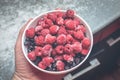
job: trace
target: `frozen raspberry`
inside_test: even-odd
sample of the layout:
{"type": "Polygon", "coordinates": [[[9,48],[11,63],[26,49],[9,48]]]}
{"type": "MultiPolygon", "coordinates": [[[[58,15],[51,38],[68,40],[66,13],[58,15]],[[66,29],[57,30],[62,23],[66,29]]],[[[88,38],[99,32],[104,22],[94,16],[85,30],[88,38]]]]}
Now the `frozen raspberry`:
{"type": "Polygon", "coordinates": [[[73,56],[72,55],[64,54],[63,57],[65,61],[69,62],[73,61],[73,56]]]}
{"type": "Polygon", "coordinates": [[[60,55],[56,55],[54,58],[55,61],[59,60],[63,60],[63,56],[60,55]]]}
{"type": "Polygon", "coordinates": [[[42,61],[38,63],[38,67],[42,69],[46,69],[47,67],[42,61]]]}
{"type": "Polygon", "coordinates": [[[66,37],[66,41],[69,45],[70,44],[75,40],[73,38],[69,33],[66,37]]]}
{"type": "Polygon", "coordinates": [[[38,32],[42,30],[44,28],[40,25],[39,25],[35,27],[35,32],[38,32]]]}
{"type": "Polygon", "coordinates": [[[44,42],[44,37],[42,36],[35,36],[34,40],[36,45],[39,45],[43,46],[44,42]]]}
{"type": "Polygon", "coordinates": [[[52,25],[49,29],[51,34],[53,35],[57,34],[58,30],[59,30],[59,26],[55,25],[52,25]]]}
{"type": "Polygon", "coordinates": [[[84,26],[85,25],[78,25],[75,30],[77,31],[81,31],[80,30],[84,33],[86,32],[86,30],[84,26]]]}
{"type": "Polygon", "coordinates": [[[67,9],[66,16],[69,18],[73,18],[74,16],[74,10],[69,9],[68,11],[67,9]]]}
{"type": "Polygon", "coordinates": [[[29,38],[33,38],[35,34],[35,29],[32,27],[27,30],[26,31],[26,37],[29,38]]]}
{"type": "Polygon", "coordinates": [[[69,19],[68,19],[64,21],[64,23],[67,29],[74,30],[76,26],[76,25],[73,20],[69,19]]]}
{"type": "Polygon", "coordinates": [[[88,49],[82,49],[81,54],[83,55],[87,55],[89,51],[88,49]]]}
{"type": "Polygon", "coordinates": [[[58,17],[56,20],[56,23],[59,25],[63,25],[64,23],[64,19],[62,17],[58,17]]]}
{"type": "Polygon", "coordinates": [[[61,17],[65,18],[65,13],[61,12],[57,11],[59,12],[54,13],[58,16],[56,17],[61,17]]]}
{"type": "Polygon", "coordinates": [[[56,67],[58,71],[60,71],[64,70],[65,64],[60,60],[59,59],[56,63],[56,67]]]}
{"type": "Polygon", "coordinates": [[[82,46],[80,42],[74,42],[76,43],[72,44],[73,52],[76,53],[80,53],[82,49],[82,46]]]}
{"type": "Polygon", "coordinates": [[[87,49],[88,48],[89,48],[91,43],[89,37],[88,39],[87,37],[83,39],[82,42],[82,47],[87,49]]]}
{"type": "Polygon", "coordinates": [[[42,60],[42,62],[45,64],[43,65],[49,66],[52,62],[53,64],[53,60],[54,61],[52,57],[46,56],[48,57],[44,57],[42,60]]]}
{"type": "Polygon", "coordinates": [[[49,29],[44,29],[41,31],[41,35],[44,36],[45,36],[50,33],[49,29]]]}
{"type": "Polygon", "coordinates": [[[50,56],[52,51],[52,46],[48,44],[46,45],[42,48],[42,52],[43,56],[50,56]]]}
{"type": "Polygon", "coordinates": [[[72,46],[70,44],[66,44],[64,48],[64,52],[69,54],[73,52],[72,46]]]}
{"type": "Polygon", "coordinates": [[[57,15],[54,13],[48,13],[47,18],[53,20],[51,21],[55,22],[57,18],[57,15]]]}
{"type": "Polygon", "coordinates": [[[39,20],[37,25],[40,26],[42,26],[44,28],[46,25],[44,21],[43,20],[39,20]]]}
{"type": "Polygon", "coordinates": [[[42,56],[42,52],[40,51],[42,51],[42,47],[36,46],[35,47],[35,55],[38,56],[42,56]]]}
{"type": "Polygon", "coordinates": [[[84,37],[84,33],[80,30],[81,31],[74,32],[74,37],[79,40],[82,40],[84,37]]]}
{"type": "Polygon", "coordinates": [[[34,61],[36,58],[35,52],[34,51],[30,51],[32,52],[28,53],[28,58],[32,61],[34,61]]]}
{"type": "Polygon", "coordinates": [[[62,45],[58,45],[55,49],[58,55],[59,54],[63,54],[64,48],[62,45]]]}
{"type": "Polygon", "coordinates": [[[63,34],[67,35],[65,34],[67,34],[65,27],[61,26],[60,27],[58,31],[58,35],[63,34]]]}
{"type": "Polygon", "coordinates": [[[47,34],[45,38],[45,43],[48,44],[52,44],[56,41],[56,37],[49,34],[47,34]]]}
{"type": "Polygon", "coordinates": [[[80,25],[81,21],[80,23],[80,19],[76,18],[73,19],[75,20],[73,20],[76,25],[76,26],[80,25]]]}
{"type": "Polygon", "coordinates": [[[49,27],[53,25],[53,23],[51,19],[46,19],[45,22],[48,26],[49,27]]]}
{"type": "Polygon", "coordinates": [[[57,44],[61,44],[62,45],[66,43],[66,35],[62,34],[58,36],[57,39],[57,44]]]}

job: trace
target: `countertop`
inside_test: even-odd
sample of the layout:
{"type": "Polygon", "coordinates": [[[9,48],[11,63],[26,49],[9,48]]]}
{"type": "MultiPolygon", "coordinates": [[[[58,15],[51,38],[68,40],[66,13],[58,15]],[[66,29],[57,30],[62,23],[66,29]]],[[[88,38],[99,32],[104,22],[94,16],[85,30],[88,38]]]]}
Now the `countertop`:
{"type": "Polygon", "coordinates": [[[93,33],[94,34],[103,28],[108,24],[110,23],[119,17],[120,17],[120,0],[0,0],[0,80],[11,80],[11,75],[12,77],[15,68],[14,57],[14,47],[16,39],[20,29],[25,22],[30,18],[33,18],[43,12],[45,12],[49,10],[54,10],[55,8],[68,9],[74,9],[78,15],[79,15],[84,18],[91,28],[93,33]]]}

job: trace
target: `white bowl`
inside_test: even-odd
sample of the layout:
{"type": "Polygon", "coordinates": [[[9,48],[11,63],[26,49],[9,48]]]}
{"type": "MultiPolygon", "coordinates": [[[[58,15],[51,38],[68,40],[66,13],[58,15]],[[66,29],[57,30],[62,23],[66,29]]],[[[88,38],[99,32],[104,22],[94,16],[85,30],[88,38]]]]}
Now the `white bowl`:
{"type": "Polygon", "coordinates": [[[85,58],[77,65],[76,66],[71,68],[67,70],[59,71],[50,71],[44,70],[35,65],[27,56],[28,52],[27,54],[27,49],[24,45],[25,39],[26,38],[25,35],[25,31],[30,27],[35,27],[37,23],[41,16],[46,14],[49,13],[58,11],[65,12],[65,10],[52,10],[54,11],[49,11],[41,14],[34,18],[26,27],[23,33],[22,40],[22,49],[25,57],[30,64],[37,69],[46,73],[55,74],[64,74],[72,71],[76,69],[82,65],[88,57],[91,51],[93,44],[93,35],[89,25],[88,24],[83,18],[76,14],[74,15],[79,18],[85,26],[86,28],[86,33],[87,31],[86,35],[91,41],[91,43],[89,51],[85,58]]]}

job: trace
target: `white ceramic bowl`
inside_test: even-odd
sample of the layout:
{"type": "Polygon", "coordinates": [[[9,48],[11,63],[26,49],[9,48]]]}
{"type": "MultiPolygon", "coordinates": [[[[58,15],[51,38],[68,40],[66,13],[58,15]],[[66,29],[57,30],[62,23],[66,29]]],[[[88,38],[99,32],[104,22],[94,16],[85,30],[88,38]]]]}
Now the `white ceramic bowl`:
{"type": "Polygon", "coordinates": [[[77,65],[76,66],[71,68],[67,70],[59,71],[50,71],[44,70],[35,65],[27,56],[28,52],[27,54],[27,49],[24,45],[25,39],[26,38],[25,35],[25,31],[30,27],[35,27],[37,23],[41,16],[46,14],[49,13],[58,11],[65,12],[65,10],[52,10],[54,11],[49,11],[41,14],[34,18],[27,26],[24,31],[22,38],[22,49],[25,57],[29,63],[37,69],[46,73],[55,74],[64,74],[72,71],[76,69],[82,65],[88,57],[91,51],[93,44],[93,35],[89,25],[88,24],[83,18],[76,14],[74,15],[79,18],[85,26],[86,28],[86,33],[87,31],[86,35],[89,39],[90,37],[91,43],[90,48],[88,53],[84,59],[77,65]]]}

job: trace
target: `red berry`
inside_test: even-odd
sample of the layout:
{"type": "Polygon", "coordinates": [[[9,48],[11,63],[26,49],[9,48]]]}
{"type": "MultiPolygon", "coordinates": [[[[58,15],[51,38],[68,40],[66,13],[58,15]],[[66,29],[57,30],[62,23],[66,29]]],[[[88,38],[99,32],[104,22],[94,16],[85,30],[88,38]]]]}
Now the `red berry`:
{"type": "Polygon", "coordinates": [[[56,20],[56,23],[59,25],[63,25],[64,23],[64,19],[62,17],[58,17],[56,20]]]}
{"type": "Polygon", "coordinates": [[[77,31],[81,31],[80,30],[84,33],[86,32],[86,27],[85,29],[84,25],[78,25],[75,30],[77,31]]]}
{"type": "Polygon", "coordinates": [[[51,54],[53,55],[51,56],[56,56],[57,54],[56,50],[54,49],[53,49],[51,54]]]}
{"type": "Polygon", "coordinates": [[[69,54],[73,52],[72,46],[70,44],[66,44],[64,48],[64,52],[69,54]]]}
{"type": "Polygon", "coordinates": [[[42,48],[42,52],[43,56],[50,56],[52,51],[52,46],[48,44],[46,45],[42,48]]]}
{"type": "Polygon", "coordinates": [[[74,30],[67,30],[67,33],[71,35],[72,37],[74,34],[74,30]]]}
{"type": "Polygon", "coordinates": [[[80,53],[82,49],[82,46],[80,42],[74,42],[76,43],[72,44],[73,52],[76,53],[80,53]]]}
{"type": "Polygon", "coordinates": [[[63,54],[64,48],[62,45],[58,45],[55,49],[58,55],[59,54],[63,54]]]}
{"type": "Polygon", "coordinates": [[[56,35],[59,29],[59,26],[55,25],[52,25],[49,29],[51,34],[55,35],[55,33],[56,35]]]}
{"type": "Polygon", "coordinates": [[[61,44],[62,45],[66,43],[66,35],[62,34],[58,36],[57,39],[57,44],[61,44]]]}
{"type": "Polygon", "coordinates": [[[54,58],[55,61],[62,60],[63,60],[63,56],[59,55],[56,55],[54,58]]]}
{"type": "Polygon", "coordinates": [[[35,36],[34,40],[36,45],[39,45],[43,46],[44,42],[44,37],[42,36],[35,36]]]}
{"type": "Polygon", "coordinates": [[[76,18],[74,18],[74,22],[76,25],[76,26],[80,25],[80,19],[76,18]]]}
{"type": "Polygon", "coordinates": [[[64,70],[65,64],[60,60],[59,59],[56,63],[56,67],[58,71],[60,71],[64,70]]]}
{"type": "Polygon", "coordinates": [[[44,28],[40,25],[39,25],[35,27],[35,32],[38,32],[42,30],[44,28]]]}
{"type": "Polygon", "coordinates": [[[65,25],[67,29],[74,30],[76,26],[76,25],[73,20],[69,19],[68,19],[66,20],[65,21],[65,25]]]}
{"type": "Polygon", "coordinates": [[[39,20],[38,22],[38,26],[42,26],[44,28],[46,25],[44,21],[43,20],[39,20]]]}
{"type": "Polygon", "coordinates": [[[74,16],[74,10],[69,9],[68,11],[67,9],[66,16],[69,18],[73,18],[74,16]]]}
{"type": "Polygon", "coordinates": [[[44,36],[45,36],[50,33],[49,29],[44,29],[41,31],[41,35],[44,36]]]}
{"type": "Polygon", "coordinates": [[[26,30],[26,37],[31,38],[33,38],[35,34],[35,29],[32,27],[26,30]]]}
{"type": "Polygon", "coordinates": [[[42,56],[42,52],[40,51],[42,51],[42,47],[36,46],[35,47],[35,55],[38,56],[42,56]]]}
{"type": "Polygon", "coordinates": [[[64,54],[63,57],[65,61],[69,62],[73,61],[73,56],[72,55],[64,54]]]}
{"type": "Polygon", "coordinates": [[[65,17],[65,13],[61,12],[57,11],[59,12],[55,12],[55,13],[57,16],[58,17],[63,17],[64,18],[65,17]]]}
{"type": "Polygon", "coordinates": [[[84,33],[80,30],[81,31],[74,32],[74,37],[79,40],[82,40],[84,37],[84,33]]]}
{"type": "Polygon", "coordinates": [[[66,37],[66,42],[70,44],[75,40],[73,38],[69,33],[66,37]]]}
{"type": "Polygon", "coordinates": [[[89,38],[85,37],[87,38],[84,38],[82,41],[82,47],[88,49],[89,48],[91,43],[89,38]]]}
{"type": "Polygon", "coordinates": [[[60,27],[58,31],[58,35],[63,34],[67,35],[65,34],[67,34],[65,27],[60,26],[60,27]]]}
{"type": "Polygon", "coordinates": [[[44,64],[42,61],[38,63],[38,67],[42,69],[46,69],[48,67],[45,65],[44,64]]]}
{"type": "Polygon", "coordinates": [[[32,51],[28,53],[28,58],[32,61],[34,61],[36,58],[35,52],[33,51],[32,51]]]}
{"type": "Polygon", "coordinates": [[[49,34],[47,34],[45,38],[45,43],[48,44],[52,44],[56,41],[56,37],[49,34]]]}
{"type": "Polygon", "coordinates": [[[57,15],[54,13],[48,13],[47,18],[53,20],[51,21],[55,22],[57,18],[57,15]]]}
{"type": "Polygon", "coordinates": [[[52,62],[53,64],[53,60],[54,61],[52,57],[46,56],[48,57],[44,57],[42,60],[42,62],[45,64],[43,65],[49,66],[52,62]]]}
{"type": "Polygon", "coordinates": [[[81,54],[83,55],[87,55],[89,51],[88,49],[82,49],[81,54]]]}
{"type": "Polygon", "coordinates": [[[51,19],[46,19],[45,22],[48,26],[49,27],[53,25],[53,23],[51,19]]]}

